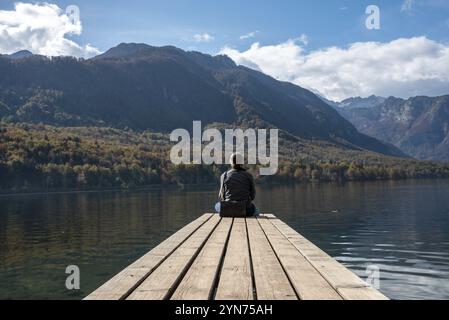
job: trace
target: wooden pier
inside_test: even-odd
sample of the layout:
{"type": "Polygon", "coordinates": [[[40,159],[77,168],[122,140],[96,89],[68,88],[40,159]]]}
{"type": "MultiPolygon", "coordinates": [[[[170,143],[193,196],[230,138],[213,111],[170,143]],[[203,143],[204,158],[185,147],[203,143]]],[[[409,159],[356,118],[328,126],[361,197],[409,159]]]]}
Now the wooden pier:
{"type": "Polygon", "coordinates": [[[262,215],[257,218],[221,218],[216,214],[206,214],[186,226],[125,269],[87,297],[86,300],[168,300],[337,300],[383,300],[387,298],[283,222],[272,215],[262,215]]]}

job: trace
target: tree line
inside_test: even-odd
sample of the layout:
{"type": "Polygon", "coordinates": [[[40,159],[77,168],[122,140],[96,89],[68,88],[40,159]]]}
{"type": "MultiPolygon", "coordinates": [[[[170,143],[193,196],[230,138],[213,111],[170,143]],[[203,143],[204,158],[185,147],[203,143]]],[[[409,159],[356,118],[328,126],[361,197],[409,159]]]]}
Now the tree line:
{"type": "MultiPolygon", "coordinates": [[[[38,190],[117,188],[131,188],[155,185],[197,184],[218,183],[220,176],[228,167],[221,165],[204,166],[200,165],[173,165],[169,160],[168,154],[171,146],[168,136],[160,133],[127,131],[110,128],[87,127],[83,128],[65,128],[41,125],[0,123],[0,192],[38,190]]],[[[286,157],[285,153],[294,152],[283,145],[278,174],[274,176],[258,176],[259,169],[254,166],[249,168],[258,183],[274,183],[327,181],[392,180],[418,178],[449,178],[449,165],[430,162],[389,158],[368,160],[364,157],[348,159],[322,160],[326,157],[309,158],[305,157],[286,157]]]]}

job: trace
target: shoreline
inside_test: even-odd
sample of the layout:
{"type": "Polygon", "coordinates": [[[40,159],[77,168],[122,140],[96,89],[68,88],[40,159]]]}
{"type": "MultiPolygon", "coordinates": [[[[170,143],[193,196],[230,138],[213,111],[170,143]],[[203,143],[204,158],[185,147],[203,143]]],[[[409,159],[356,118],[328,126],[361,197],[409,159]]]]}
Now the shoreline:
{"type": "MultiPolygon", "coordinates": [[[[109,192],[132,192],[158,190],[183,190],[188,188],[193,190],[197,188],[211,187],[209,188],[217,187],[218,182],[216,183],[192,184],[158,184],[138,187],[124,188],[119,187],[113,188],[100,188],[78,189],[57,189],[41,190],[37,189],[35,190],[13,191],[0,190],[0,197],[22,196],[45,195],[70,194],[98,193],[109,192]]],[[[310,185],[323,185],[334,184],[343,185],[347,183],[391,182],[420,181],[449,181],[448,177],[428,177],[424,178],[394,179],[382,179],[372,180],[368,179],[364,180],[327,181],[292,181],[282,182],[278,181],[258,183],[256,181],[256,187],[271,186],[275,186],[310,185]]]]}

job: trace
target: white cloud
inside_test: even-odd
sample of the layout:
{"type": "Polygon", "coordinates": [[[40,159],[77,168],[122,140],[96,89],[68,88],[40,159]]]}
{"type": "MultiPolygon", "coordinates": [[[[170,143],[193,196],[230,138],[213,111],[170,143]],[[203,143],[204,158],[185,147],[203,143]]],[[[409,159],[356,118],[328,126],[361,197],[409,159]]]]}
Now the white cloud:
{"type": "Polygon", "coordinates": [[[304,34],[302,34],[297,38],[295,40],[300,42],[304,44],[306,46],[308,45],[309,41],[308,36],[304,34]]]}
{"type": "Polygon", "coordinates": [[[241,36],[240,35],[240,40],[244,40],[248,39],[253,38],[260,32],[258,31],[252,31],[254,32],[250,32],[241,36]]]}
{"type": "Polygon", "coordinates": [[[228,55],[237,63],[263,72],[280,80],[289,81],[306,88],[318,91],[330,99],[339,100],[353,96],[367,96],[371,95],[407,97],[418,95],[438,95],[449,94],[449,46],[429,39],[425,37],[403,38],[386,43],[372,42],[363,42],[355,43],[343,48],[337,47],[331,47],[309,52],[296,40],[291,40],[275,45],[262,46],[258,43],[254,43],[248,50],[242,52],[228,47],[223,48],[220,53],[228,55]]]}
{"type": "Polygon", "coordinates": [[[45,3],[37,4],[23,3],[17,2],[14,9],[10,11],[4,10],[0,10],[0,53],[12,53],[21,50],[29,50],[37,54],[50,56],[67,55],[79,57],[89,57],[99,54],[99,50],[89,45],[82,46],[71,40],[66,38],[67,35],[80,35],[82,31],[82,26],[80,21],[72,21],[57,5],[45,3]]]}
{"type": "Polygon", "coordinates": [[[193,37],[196,42],[210,42],[214,40],[215,39],[214,36],[211,35],[207,33],[202,33],[204,34],[195,34],[193,37]]]}
{"type": "Polygon", "coordinates": [[[413,4],[413,0],[404,0],[401,7],[401,12],[410,12],[412,10],[413,4]]]}

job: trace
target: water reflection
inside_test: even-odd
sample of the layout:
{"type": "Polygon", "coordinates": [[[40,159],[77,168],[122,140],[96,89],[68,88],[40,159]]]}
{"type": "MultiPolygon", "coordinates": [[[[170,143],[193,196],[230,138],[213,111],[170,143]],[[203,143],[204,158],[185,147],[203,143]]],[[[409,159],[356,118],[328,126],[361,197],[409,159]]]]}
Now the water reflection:
{"type": "MultiPolygon", "coordinates": [[[[213,188],[190,190],[157,190],[134,192],[115,192],[16,196],[0,196],[0,298],[12,298],[27,299],[82,298],[110,277],[202,213],[209,211],[216,199],[216,192],[213,188]],[[65,267],[72,263],[81,268],[81,290],[73,292],[65,290],[65,267]]],[[[259,189],[257,204],[265,212],[274,213],[363,278],[368,265],[377,265],[381,271],[381,290],[390,297],[397,299],[438,298],[449,298],[449,181],[423,181],[394,183],[387,182],[365,183],[353,183],[342,186],[333,185],[281,186],[259,189]]]]}
{"type": "MultiPolygon", "coordinates": [[[[325,186],[298,187],[294,190],[288,190],[296,209],[276,206],[272,210],[277,210],[283,219],[362,277],[366,277],[366,268],[373,263],[381,269],[381,290],[389,296],[398,299],[438,299],[449,298],[449,247],[447,243],[449,227],[449,201],[447,197],[449,186],[448,182],[402,182],[400,183],[368,183],[350,184],[340,188],[325,186]]],[[[264,206],[270,206],[269,201],[264,206]]]]}

